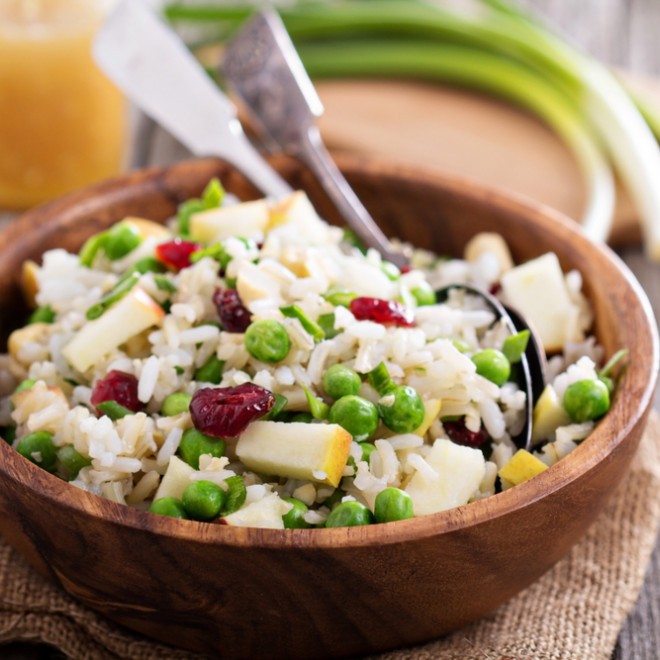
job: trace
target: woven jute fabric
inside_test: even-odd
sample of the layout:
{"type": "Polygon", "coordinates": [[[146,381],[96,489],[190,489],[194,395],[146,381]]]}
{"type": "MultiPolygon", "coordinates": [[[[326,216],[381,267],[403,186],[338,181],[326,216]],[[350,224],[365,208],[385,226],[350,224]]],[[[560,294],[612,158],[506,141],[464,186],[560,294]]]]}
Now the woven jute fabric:
{"type": "MultiPolygon", "coordinates": [[[[529,588],[487,617],[448,636],[419,647],[396,651],[380,656],[378,660],[429,659],[444,658],[454,660],[609,659],[624,620],[637,598],[660,526],[660,418],[653,414],[629,472],[603,512],[584,538],[564,559],[529,588]]],[[[38,575],[5,543],[0,541],[0,642],[28,640],[51,644],[71,658],[191,659],[200,657],[157,644],[117,626],[84,607],[38,575]]]]}

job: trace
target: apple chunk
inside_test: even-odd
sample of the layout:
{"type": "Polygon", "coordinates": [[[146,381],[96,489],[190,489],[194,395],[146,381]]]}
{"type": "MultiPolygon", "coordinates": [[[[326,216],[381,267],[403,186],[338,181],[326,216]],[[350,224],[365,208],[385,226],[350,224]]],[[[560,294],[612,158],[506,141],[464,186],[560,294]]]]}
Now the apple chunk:
{"type": "Polygon", "coordinates": [[[548,351],[559,351],[568,341],[580,341],[584,337],[579,325],[579,308],[571,299],[558,258],[554,253],[548,253],[507,271],[501,278],[502,291],[506,302],[510,304],[530,322],[539,334],[543,347],[548,351]]]}
{"type": "Polygon", "coordinates": [[[162,308],[140,287],[135,287],[100,317],[95,320],[87,322],[68,344],[62,349],[62,353],[68,362],[78,371],[83,372],[129,339],[154,325],[158,324],[165,314],[162,308]]]}
{"type": "Polygon", "coordinates": [[[335,487],[339,484],[349,453],[352,437],[345,429],[335,424],[322,424],[288,423],[269,421],[256,421],[249,425],[238,441],[236,447],[236,454],[248,469],[261,473],[306,480],[327,484],[335,487]]]}
{"type": "Polygon", "coordinates": [[[195,471],[192,467],[176,456],[172,456],[162,480],[154,497],[154,501],[166,497],[174,497],[178,499],[182,497],[183,492],[191,482],[191,476],[195,471]]]}
{"type": "Polygon", "coordinates": [[[265,231],[269,223],[270,213],[268,203],[264,200],[257,200],[224,207],[216,208],[193,214],[190,219],[190,234],[193,239],[206,243],[213,243],[234,236],[239,236],[250,238],[265,231]]]}
{"type": "Polygon", "coordinates": [[[404,490],[412,497],[415,515],[426,515],[466,504],[478,489],[486,471],[484,456],[480,450],[458,445],[446,439],[437,439],[427,456],[425,469],[416,471],[404,490]]]}

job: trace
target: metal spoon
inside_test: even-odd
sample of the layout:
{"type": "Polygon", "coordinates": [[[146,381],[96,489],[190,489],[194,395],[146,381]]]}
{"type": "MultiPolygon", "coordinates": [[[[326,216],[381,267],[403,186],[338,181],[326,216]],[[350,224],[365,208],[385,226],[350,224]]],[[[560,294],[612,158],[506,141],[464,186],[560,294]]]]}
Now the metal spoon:
{"type": "MultiPolygon", "coordinates": [[[[368,213],[337,168],[322,141],[316,120],[323,112],[323,106],[279,16],[273,10],[265,10],[258,13],[232,40],[225,50],[222,66],[225,81],[243,103],[261,140],[272,151],[283,150],[305,163],[315,175],[348,224],[366,245],[377,249],[384,258],[400,267],[408,262],[404,255],[393,250],[388,240],[368,213]]],[[[523,432],[515,439],[518,445],[529,449],[531,445],[532,409],[545,384],[545,354],[539,342],[534,337],[520,363],[520,382],[526,393],[526,422],[523,432]]],[[[488,292],[468,285],[453,285],[435,293],[441,298],[452,288],[460,288],[481,297],[513,334],[529,327],[519,314],[506,308],[488,292]]]]}
{"type": "Polygon", "coordinates": [[[365,245],[376,248],[386,260],[400,267],[407,263],[406,257],[393,249],[390,243],[353,191],[335,164],[324,145],[315,121],[323,112],[323,107],[279,16],[273,10],[264,10],[257,14],[232,40],[225,50],[222,66],[225,81],[242,101],[263,144],[271,151],[284,151],[294,156],[307,165],[317,178],[341,215],[365,245]]]}
{"type": "Polygon", "coordinates": [[[525,424],[521,432],[513,439],[517,446],[527,449],[531,449],[532,421],[533,406],[545,387],[545,354],[534,332],[527,324],[519,313],[511,308],[506,306],[494,296],[480,288],[465,284],[450,284],[435,291],[437,302],[443,302],[447,300],[452,290],[460,290],[479,297],[484,301],[495,315],[496,321],[502,321],[510,333],[514,334],[526,329],[530,330],[530,338],[525,352],[518,365],[514,365],[514,375],[517,370],[517,381],[526,394],[525,419],[525,424]]]}

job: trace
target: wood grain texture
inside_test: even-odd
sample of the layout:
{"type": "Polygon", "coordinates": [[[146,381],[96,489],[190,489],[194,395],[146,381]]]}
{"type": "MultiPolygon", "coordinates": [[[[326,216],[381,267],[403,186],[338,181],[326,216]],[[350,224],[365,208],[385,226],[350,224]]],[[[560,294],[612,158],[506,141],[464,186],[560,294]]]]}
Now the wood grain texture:
{"type": "MultiPolygon", "coordinates": [[[[609,353],[623,345],[630,347],[630,363],[610,412],[592,436],[565,459],[532,481],[489,499],[439,514],[388,525],[324,530],[256,530],[204,524],[153,516],[85,493],[36,468],[4,444],[0,445],[0,529],[37,569],[82,601],[120,623],[160,640],[215,655],[234,657],[311,657],[361,654],[427,640],[481,616],[529,584],[565,554],[584,533],[623,474],[638,443],[652,397],[658,357],[657,336],[639,288],[610,250],[590,244],[567,221],[462,182],[407,170],[344,161],[344,168],[351,184],[386,232],[438,251],[459,254],[467,239],[477,231],[500,230],[519,260],[555,250],[565,268],[579,268],[594,307],[598,337],[609,353]]],[[[198,161],[163,170],[136,173],[35,210],[0,235],[0,319],[13,318],[17,312],[17,263],[57,244],[76,249],[86,236],[129,214],[166,220],[180,200],[198,194],[211,176],[219,174],[230,191],[248,198],[255,194],[244,179],[217,161],[198,161]]],[[[306,188],[321,213],[331,219],[336,216],[310,175],[288,160],[277,163],[293,186],[306,188]]]]}

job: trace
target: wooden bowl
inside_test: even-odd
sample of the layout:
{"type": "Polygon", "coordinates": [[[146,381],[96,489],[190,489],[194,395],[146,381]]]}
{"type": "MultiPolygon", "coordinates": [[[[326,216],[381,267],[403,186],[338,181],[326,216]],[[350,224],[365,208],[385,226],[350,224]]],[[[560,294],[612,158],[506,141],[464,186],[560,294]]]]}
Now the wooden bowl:
{"type": "MultiPolygon", "coordinates": [[[[638,444],[652,401],[658,363],[658,339],[649,303],[628,270],[608,248],[593,245],[557,214],[437,175],[348,160],[340,162],[351,184],[386,232],[442,253],[459,254],[467,239],[477,231],[496,230],[505,236],[517,261],[556,251],[564,269],[578,268],[595,313],[597,336],[609,355],[621,347],[629,348],[629,365],[606,418],[574,452],[536,478],[492,498],[433,515],[385,525],[321,530],[266,530],[226,527],[154,516],[84,493],[29,463],[4,443],[0,443],[0,530],[31,564],[76,598],[119,623],[164,642],[216,656],[243,657],[313,657],[363,654],[423,642],[484,616],[546,572],[583,535],[621,479],[638,444]]],[[[258,196],[245,179],[218,160],[202,160],[136,173],[96,186],[29,212],[0,236],[0,315],[5,333],[22,315],[18,282],[21,262],[56,246],[77,250],[87,236],[130,214],[163,220],[174,213],[177,203],[200,192],[211,176],[219,176],[229,190],[245,198],[258,196]]],[[[323,216],[336,219],[324,196],[305,171],[288,160],[277,164],[294,187],[306,188],[323,216]]]]}

